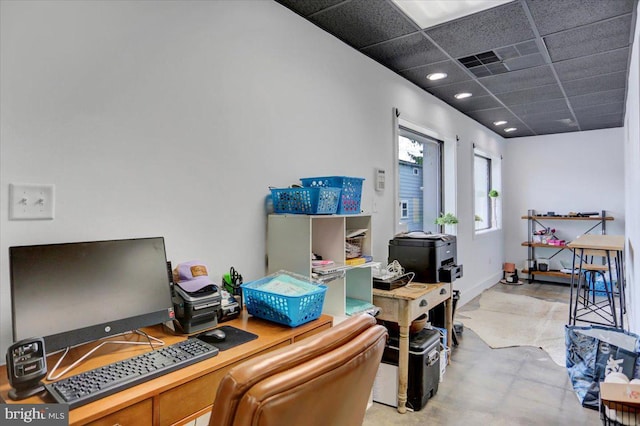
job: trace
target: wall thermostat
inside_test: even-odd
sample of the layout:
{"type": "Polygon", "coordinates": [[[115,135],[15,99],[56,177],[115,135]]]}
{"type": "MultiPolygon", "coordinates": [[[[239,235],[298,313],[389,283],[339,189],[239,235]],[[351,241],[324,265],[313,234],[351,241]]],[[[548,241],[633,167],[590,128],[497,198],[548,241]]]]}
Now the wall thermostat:
{"type": "Polygon", "coordinates": [[[17,342],[10,346],[6,355],[7,373],[10,384],[13,388],[8,395],[11,400],[21,400],[44,391],[45,389],[41,381],[47,373],[46,356],[43,338],[29,338],[17,342]]]}
{"type": "Polygon", "coordinates": [[[385,187],[385,170],[383,169],[376,169],[375,174],[375,190],[378,191],[384,191],[385,187]]]}

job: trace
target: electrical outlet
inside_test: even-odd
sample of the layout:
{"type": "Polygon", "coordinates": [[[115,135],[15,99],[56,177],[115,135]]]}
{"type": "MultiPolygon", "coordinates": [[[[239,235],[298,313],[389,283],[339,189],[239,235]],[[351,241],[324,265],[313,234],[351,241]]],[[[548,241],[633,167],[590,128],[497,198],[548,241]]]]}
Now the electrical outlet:
{"type": "Polygon", "coordinates": [[[10,184],[9,191],[9,220],[31,220],[54,219],[55,194],[55,185],[49,184],[10,184]]]}

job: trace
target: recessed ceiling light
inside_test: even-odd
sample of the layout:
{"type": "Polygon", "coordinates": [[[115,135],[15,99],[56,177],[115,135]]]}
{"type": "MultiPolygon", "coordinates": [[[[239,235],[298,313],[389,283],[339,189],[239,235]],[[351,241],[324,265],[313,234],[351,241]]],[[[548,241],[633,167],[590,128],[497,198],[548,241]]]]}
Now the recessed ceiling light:
{"type": "Polygon", "coordinates": [[[513,127],[508,127],[510,128],[505,128],[504,131],[507,132],[512,132],[517,130],[517,128],[513,127]]]}
{"type": "Polygon", "coordinates": [[[467,92],[463,92],[461,93],[456,94],[453,96],[457,99],[462,99],[467,98],[472,96],[472,93],[467,92]]]}
{"type": "Polygon", "coordinates": [[[432,73],[427,75],[427,79],[433,81],[440,80],[445,78],[448,76],[447,73],[441,72],[435,72],[437,73],[432,73]]]}
{"type": "Polygon", "coordinates": [[[555,120],[558,122],[564,124],[568,126],[577,126],[577,123],[575,122],[570,118],[562,118],[564,119],[555,120]]]}
{"type": "Polygon", "coordinates": [[[496,126],[501,126],[507,124],[507,121],[502,120],[498,120],[500,121],[496,121],[492,123],[496,126]]]}

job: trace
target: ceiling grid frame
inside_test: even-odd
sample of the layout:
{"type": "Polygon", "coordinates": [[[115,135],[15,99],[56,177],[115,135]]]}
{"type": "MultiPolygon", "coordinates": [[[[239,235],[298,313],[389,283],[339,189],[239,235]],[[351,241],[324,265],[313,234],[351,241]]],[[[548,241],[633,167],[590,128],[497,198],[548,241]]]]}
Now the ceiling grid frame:
{"type": "Polygon", "coordinates": [[[623,126],[631,50],[639,0],[515,0],[446,22],[423,29],[392,0],[274,0],[335,37],[505,138],[561,133],[623,126]],[[479,71],[477,76],[458,59],[489,51],[495,52],[500,60],[496,75],[489,69],[479,71]],[[445,80],[429,81],[425,75],[439,71],[449,74],[445,80]],[[464,90],[474,92],[472,97],[459,100],[452,95],[464,90]],[[510,123],[501,127],[492,123],[503,119],[510,123]],[[505,132],[506,127],[516,127],[517,131],[505,132]]]}

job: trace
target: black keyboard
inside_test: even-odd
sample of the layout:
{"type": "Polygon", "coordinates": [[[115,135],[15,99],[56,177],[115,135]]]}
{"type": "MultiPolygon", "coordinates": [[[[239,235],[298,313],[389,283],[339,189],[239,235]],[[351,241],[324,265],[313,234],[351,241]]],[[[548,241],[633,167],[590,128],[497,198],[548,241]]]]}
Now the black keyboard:
{"type": "Polygon", "coordinates": [[[70,409],[80,406],[165,374],[217,355],[219,351],[216,347],[200,340],[192,338],[127,359],[54,382],[44,385],[48,391],[58,403],[68,404],[70,409]]]}

